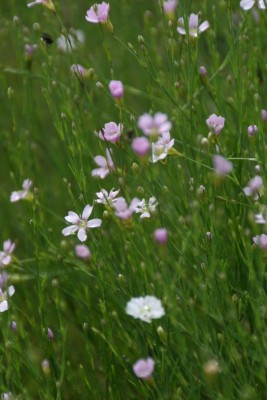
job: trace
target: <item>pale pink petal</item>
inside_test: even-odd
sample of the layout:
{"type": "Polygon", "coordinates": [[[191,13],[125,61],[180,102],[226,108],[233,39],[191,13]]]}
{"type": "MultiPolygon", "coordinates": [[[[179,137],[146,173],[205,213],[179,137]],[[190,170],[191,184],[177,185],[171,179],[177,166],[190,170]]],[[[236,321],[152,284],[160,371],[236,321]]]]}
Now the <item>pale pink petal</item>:
{"type": "Polygon", "coordinates": [[[65,236],[71,235],[72,234],[78,230],[79,229],[76,225],[72,225],[68,227],[67,227],[62,230],[62,234],[65,236]]]}
{"type": "Polygon", "coordinates": [[[204,22],[200,24],[199,28],[199,32],[201,33],[205,31],[205,30],[209,28],[209,26],[210,26],[208,21],[204,21],[204,22]]]}
{"type": "Polygon", "coordinates": [[[240,2],[240,6],[244,9],[242,10],[248,10],[252,8],[255,2],[255,0],[243,0],[240,2]]]}
{"type": "Polygon", "coordinates": [[[69,222],[74,224],[79,222],[80,218],[77,213],[70,211],[68,212],[68,216],[65,217],[65,220],[69,222]]]}
{"type": "Polygon", "coordinates": [[[106,157],[101,156],[97,156],[93,158],[95,159],[94,160],[96,164],[100,167],[105,167],[107,166],[107,162],[105,158],[106,157]]]}
{"type": "Polygon", "coordinates": [[[93,219],[87,222],[87,227],[90,228],[95,228],[101,226],[102,222],[102,220],[100,219],[93,219]]]}
{"type": "Polygon", "coordinates": [[[87,237],[87,236],[86,232],[84,228],[80,228],[77,235],[79,240],[82,242],[86,241],[87,237]]]}
{"type": "Polygon", "coordinates": [[[13,285],[12,285],[8,287],[8,295],[9,297],[13,296],[14,292],[15,294],[15,289],[13,285]]]}
{"type": "Polygon", "coordinates": [[[93,208],[94,207],[88,204],[84,209],[82,215],[82,219],[87,220],[88,220],[88,219],[92,212],[93,208]]]}
{"type": "Polygon", "coordinates": [[[0,312],[6,312],[4,311],[8,310],[8,302],[5,300],[1,302],[0,305],[0,312]]]}
{"type": "Polygon", "coordinates": [[[12,202],[16,202],[20,200],[21,198],[21,192],[19,191],[15,191],[11,193],[10,200],[12,202]]]}

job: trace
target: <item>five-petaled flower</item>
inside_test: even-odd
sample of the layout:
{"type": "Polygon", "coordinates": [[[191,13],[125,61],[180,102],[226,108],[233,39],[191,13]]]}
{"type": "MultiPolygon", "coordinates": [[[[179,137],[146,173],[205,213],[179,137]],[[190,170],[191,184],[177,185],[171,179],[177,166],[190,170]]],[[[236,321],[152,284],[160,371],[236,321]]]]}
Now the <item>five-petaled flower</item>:
{"type": "Polygon", "coordinates": [[[162,305],[161,301],[154,296],[148,295],[144,297],[136,297],[131,299],[127,304],[126,309],[126,313],[136,319],[139,319],[147,323],[151,323],[153,319],[159,319],[165,315],[165,311],[162,305]]]}
{"type": "Polygon", "coordinates": [[[141,359],[137,360],[133,366],[133,370],[135,374],[138,378],[145,379],[145,380],[150,378],[154,370],[154,366],[155,364],[154,360],[150,357],[146,359],[141,359]]]}
{"type": "Polygon", "coordinates": [[[0,267],[5,267],[9,265],[11,261],[11,255],[13,252],[15,248],[15,243],[12,243],[11,240],[5,240],[3,246],[3,251],[0,251],[0,267]]]}
{"type": "Polygon", "coordinates": [[[97,176],[101,179],[104,179],[113,169],[114,171],[114,164],[111,156],[112,150],[107,148],[106,153],[107,158],[104,157],[99,155],[95,157],[94,158],[95,163],[101,168],[94,169],[92,170],[91,175],[93,176],[97,176]]]}
{"type": "Polygon", "coordinates": [[[110,6],[108,3],[104,2],[103,2],[99,4],[95,4],[92,6],[90,8],[87,12],[86,17],[85,17],[88,22],[95,23],[106,23],[108,19],[109,14],[109,10],[110,6]]]}
{"type": "Polygon", "coordinates": [[[139,202],[135,207],[135,213],[139,213],[141,214],[140,217],[141,219],[150,217],[151,213],[154,213],[158,204],[158,203],[155,197],[154,196],[150,198],[148,202],[144,199],[139,202]]]}
{"type": "Polygon", "coordinates": [[[122,124],[118,124],[118,125],[114,122],[110,122],[105,124],[103,129],[98,133],[98,135],[101,140],[108,141],[113,143],[117,142],[120,138],[123,128],[122,124]]]}
{"type": "Polygon", "coordinates": [[[174,143],[174,139],[171,139],[170,134],[169,132],[163,132],[162,136],[154,143],[152,143],[152,157],[151,159],[152,163],[156,163],[157,161],[162,160],[166,158],[170,149],[173,147],[174,143]]]}
{"type": "Polygon", "coordinates": [[[87,221],[90,216],[93,210],[93,206],[89,205],[86,205],[83,211],[81,216],[74,212],[69,210],[68,214],[65,218],[66,221],[72,224],[72,225],[63,229],[62,232],[63,235],[66,236],[70,235],[78,231],[77,238],[82,242],[86,241],[87,237],[86,230],[89,229],[93,228],[100,227],[102,223],[102,220],[97,218],[87,221]]]}
{"type": "Polygon", "coordinates": [[[142,130],[145,135],[150,136],[155,136],[163,134],[164,132],[168,132],[171,128],[172,124],[169,120],[168,122],[168,117],[165,113],[158,112],[153,116],[147,113],[146,113],[139,117],[138,123],[138,127],[142,130]]]}
{"type": "MultiPolygon", "coordinates": [[[[209,28],[209,22],[205,21],[199,25],[198,16],[197,14],[192,13],[189,18],[188,25],[188,30],[189,36],[196,38],[197,38],[199,34],[203,32],[209,28]]],[[[186,35],[187,33],[186,24],[185,26],[184,18],[180,17],[178,20],[178,25],[177,29],[178,33],[183,34],[181,35],[186,35]]]]}
{"type": "Polygon", "coordinates": [[[28,179],[24,180],[22,185],[23,189],[24,190],[15,191],[11,193],[10,200],[12,202],[16,202],[23,199],[27,199],[31,198],[30,189],[30,188],[32,185],[32,181],[28,179]]]}
{"type": "Polygon", "coordinates": [[[225,118],[215,115],[217,114],[213,114],[209,116],[209,117],[206,121],[207,126],[211,129],[212,133],[219,135],[224,126],[225,120],[225,118]]]}
{"type": "Polygon", "coordinates": [[[0,289],[0,312],[6,312],[4,311],[8,310],[8,298],[12,296],[15,292],[15,289],[13,285],[12,285],[10,286],[9,286],[7,291],[2,291],[2,289],[0,289]]]}

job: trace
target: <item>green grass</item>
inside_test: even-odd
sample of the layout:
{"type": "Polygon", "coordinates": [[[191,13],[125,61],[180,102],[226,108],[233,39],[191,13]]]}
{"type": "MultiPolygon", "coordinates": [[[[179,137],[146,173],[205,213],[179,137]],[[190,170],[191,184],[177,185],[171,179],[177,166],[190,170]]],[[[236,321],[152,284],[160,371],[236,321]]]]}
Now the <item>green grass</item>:
{"type": "Polygon", "coordinates": [[[266,189],[257,200],[245,196],[243,189],[256,174],[266,177],[266,143],[267,125],[261,118],[261,109],[267,109],[266,78],[267,53],[266,44],[267,13],[256,8],[245,13],[237,0],[180,0],[174,20],[170,24],[157,0],[143,1],[110,0],[110,18],[115,31],[109,32],[102,26],[85,21],[85,14],[92,4],[85,1],[55,1],[56,14],[40,5],[28,9],[26,1],[9,0],[1,5],[0,24],[1,53],[0,68],[0,101],[1,105],[0,156],[1,183],[0,198],[0,245],[9,238],[17,244],[8,268],[9,282],[17,290],[9,301],[9,310],[0,314],[0,393],[12,392],[15,399],[174,400],[238,399],[253,400],[266,399],[267,337],[267,299],[266,252],[253,244],[253,236],[266,232],[266,225],[255,225],[254,216],[266,207],[266,189]],[[76,235],[64,237],[61,232],[66,225],[64,218],[70,209],[80,214],[86,204],[92,204],[101,188],[115,189],[130,202],[135,197],[148,199],[155,195],[159,204],[155,215],[142,221],[137,213],[126,224],[102,205],[95,203],[92,218],[103,218],[101,228],[90,230],[86,243],[92,252],[91,261],[82,261],[75,255],[74,248],[79,242],[76,235]],[[132,151],[130,131],[135,137],[143,135],[137,124],[139,116],[147,112],[154,114],[159,111],[167,114],[173,125],[170,132],[175,141],[174,148],[183,155],[170,155],[162,162],[153,163],[141,159],[132,151]],[[132,297],[152,295],[161,300],[165,310],[165,316],[147,323],[126,314],[125,307],[132,297]],[[211,26],[195,40],[177,33],[177,19],[201,11],[200,21],[208,20],[211,26]],[[112,148],[115,171],[102,180],[91,177],[95,155],[104,155],[107,147],[112,148]],[[72,28],[84,31],[85,42],[69,53],[59,52],[55,39],[72,28]],[[99,140],[94,133],[111,121],[124,124],[120,141],[114,144],[99,140]],[[224,157],[233,161],[233,171],[221,180],[216,179],[212,162],[217,146],[224,157]],[[138,359],[152,357],[156,363],[151,381],[138,379],[131,368],[138,359]],[[203,143],[209,132],[205,120],[213,113],[225,117],[225,125],[219,136],[203,143]],[[31,201],[10,202],[11,191],[19,190],[25,178],[33,180],[31,201]],[[112,79],[121,79],[125,88],[124,102],[118,103],[110,95],[108,85],[112,79]],[[69,68],[76,62],[95,71],[88,80],[73,76],[69,68]],[[155,244],[153,231],[161,227],[168,229],[168,243],[165,247],[155,244]],[[24,48],[25,43],[38,45],[30,66],[25,59],[24,48]],[[255,123],[260,131],[251,140],[246,128],[255,123]],[[47,47],[40,39],[43,32],[52,36],[53,43],[47,47]],[[201,77],[198,68],[203,65],[207,68],[207,77],[201,77]],[[218,363],[213,374],[207,366],[211,360],[218,363]],[[48,341],[47,327],[53,330],[54,340],[48,341]],[[12,320],[17,322],[17,332],[11,329],[12,320]],[[43,359],[49,361],[48,369],[42,368],[43,359]],[[198,194],[200,185],[205,186],[205,194],[198,194]],[[260,165],[260,173],[255,172],[255,165],[260,165]],[[205,235],[211,231],[211,241],[205,235]]]}

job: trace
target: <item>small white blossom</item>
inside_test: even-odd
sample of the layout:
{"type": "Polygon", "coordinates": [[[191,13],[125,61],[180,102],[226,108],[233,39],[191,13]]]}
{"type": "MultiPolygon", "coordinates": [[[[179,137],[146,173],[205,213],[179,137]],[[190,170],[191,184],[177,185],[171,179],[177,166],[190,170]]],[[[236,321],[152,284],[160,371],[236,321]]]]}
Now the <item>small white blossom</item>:
{"type": "Polygon", "coordinates": [[[28,179],[26,179],[25,181],[24,179],[22,186],[23,190],[15,191],[11,193],[10,200],[12,202],[16,202],[23,199],[31,197],[30,196],[30,191],[29,193],[30,188],[32,185],[32,181],[28,179]]]}
{"type": "Polygon", "coordinates": [[[112,206],[112,204],[114,201],[120,190],[115,191],[114,192],[112,188],[109,194],[105,189],[101,189],[101,191],[96,193],[96,194],[98,198],[97,200],[96,198],[96,202],[102,204],[110,206],[112,206]]]}
{"type": "Polygon", "coordinates": [[[92,170],[91,175],[95,177],[96,176],[100,178],[100,179],[104,179],[113,169],[114,171],[114,164],[111,155],[112,151],[111,149],[107,149],[106,152],[106,158],[102,156],[99,155],[95,157],[94,158],[95,163],[100,167],[101,168],[99,168],[92,170]]]}
{"type": "Polygon", "coordinates": [[[135,208],[135,212],[141,214],[140,217],[141,219],[150,217],[150,213],[154,213],[158,204],[158,203],[155,197],[154,196],[149,199],[148,204],[145,199],[144,199],[137,204],[135,208]]]}
{"type": "MultiPolygon", "coordinates": [[[[197,38],[199,34],[203,32],[207,29],[209,28],[209,22],[205,21],[199,25],[198,16],[197,14],[191,13],[189,17],[188,26],[189,36],[191,36],[195,38],[197,38]]],[[[187,32],[185,28],[185,23],[183,18],[182,17],[178,19],[178,25],[177,29],[178,33],[179,33],[186,36],[187,32]]]]}
{"type": "Polygon", "coordinates": [[[153,296],[149,296],[132,298],[127,304],[126,309],[126,313],[131,316],[137,319],[140,319],[145,322],[151,323],[152,319],[158,319],[165,315],[164,309],[160,300],[153,296]]]}
{"type": "Polygon", "coordinates": [[[241,0],[240,3],[240,7],[244,10],[248,10],[252,8],[255,4],[257,4],[259,9],[266,9],[266,4],[265,0],[241,0]]]}
{"type": "Polygon", "coordinates": [[[263,250],[267,250],[267,235],[265,234],[261,234],[263,235],[255,235],[257,236],[253,237],[253,241],[257,246],[263,250]]]}
{"type": "Polygon", "coordinates": [[[173,147],[174,143],[174,139],[171,139],[170,134],[169,132],[164,132],[160,138],[154,143],[152,143],[152,160],[151,158],[152,163],[156,163],[157,161],[162,160],[166,158],[171,147],[173,147]]]}
{"type": "Polygon", "coordinates": [[[2,289],[0,289],[0,312],[6,312],[4,311],[8,310],[8,298],[12,296],[15,292],[15,289],[13,285],[12,285],[10,286],[9,286],[7,291],[2,291],[2,289]]]}
{"type": "Polygon", "coordinates": [[[259,191],[263,186],[263,181],[261,177],[259,176],[255,176],[254,178],[249,181],[248,186],[243,189],[244,192],[246,196],[250,196],[254,195],[254,200],[257,200],[259,197],[258,193],[259,191]]]}
{"type": "Polygon", "coordinates": [[[267,222],[267,216],[266,214],[265,219],[262,213],[259,213],[255,215],[255,223],[260,224],[266,224],[267,222]]]}
{"type": "Polygon", "coordinates": [[[11,255],[13,252],[15,248],[15,243],[12,243],[11,240],[8,240],[4,242],[3,247],[3,251],[0,251],[0,267],[5,267],[10,264],[11,260],[11,255]]]}
{"type": "Polygon", "coordinates": [[[90,205],[86,205],[81,216],[76,213],[72,211],[68,211],[68,216],[65,217],[65,220],[72,224],[72,225],[63,229],[62,232],[63,235],[66,236],[70,235],[78,231],[77,238],[82,242],[84,242],[87,238],[86,230],[89,229],[93,228],[100,227],[102,223],[102,220],[97,218],[97,219],[88,220],[92,212],[93,208],[94,207],[90,205]]]}

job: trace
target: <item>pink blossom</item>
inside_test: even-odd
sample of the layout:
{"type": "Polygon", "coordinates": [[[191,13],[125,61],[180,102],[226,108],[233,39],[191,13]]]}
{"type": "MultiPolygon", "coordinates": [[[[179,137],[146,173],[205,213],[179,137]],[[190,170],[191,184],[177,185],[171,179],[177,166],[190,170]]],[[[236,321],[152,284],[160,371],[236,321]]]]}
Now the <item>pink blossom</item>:
{"type": "Polygon", "coordinates": [[[123,129],[123,125],[114,123],[115,122],[110,122],[105,124],[103,129],[100,131],[98,135],[101,140],[104,140],[109,141],[113,143],[117,142],[120,138],[123,129]]]}
{"type": "Polygon", "coordinates": [[[174,139],[171,139],[170,134],[169,132],[163,132],[161,137],[154,143],[152,143],[152,160],[151,158],[152,163],[156,163],[157,161],[162,160],[166,158],[170,149],[173,147],[174,143],[174,139]]]}
{"type": "Polygon", "coordinates": [[[166,229],[164,228],[159,228],[154,231],[154,238],[157,244],[158,243],[160,245],[165,245],[167,243],[168,239],[168,233],[166,229]]]}
{"type": "Polygon", "coordinates": [[[259,247],[263,250],[267,250],[267,235],[265,234],[261,234],[263,235],[258,235],[254,237],[253,238],[253,242],[259,247]]]}
{"type": "Polygon", "coordinates": [[[82,215],[78,215],[78,214],[72,211],[69,211],[67,216],[65,218],[66,221],[72,224],[72,225],[63,229],[62,232],[63,235],[66,236],[73,234],[78,231],[77,238],[82,242],[84,242],[87,238],[86,230],[89,229],[93,228],[100,227],[102,223],[102,220],[97,218],[87,221],[90,216],[93,210],[93,206],[89,205],[86,205],[82,213],[82,215]]]}
{"type": "Polygon", "coordinates": [[[176,9],[178,4],[178,0],[168,0],[163,2],[163,9],[166,14],[170,14],[174,13],[176,9]]]}
{"type": "Polygon", "coordinates": [[[203,75],[203,77],[207,75],[207,70],[205,66],[200,66],[199,68],[199,72],[202,77],[203,75]]]}
{"type": "Polygon", "coordinates": [[[96,193],[98,199],[95,200],[97,203],[106,205],[111,206],[113,205],[114,201],[118,200],[116,198],[120,190],[115,191],[114,192],[112,188],[109,194],[105,189],[101,189],[101,191],[96,193]]]}
{"type": "Polygon", "coordinates": [[[70,69],[71,69],[71,71],[74,75],[83,76],[81,77],[86,77],[88,74],[88,70],[81,65],[79,64],[73,64],[70,69]]]}
{"type": "Polygon", "coordinates": [[[53,331],[49,328],[47,328],[47,332],[48,340],[52,342],[54,340],[54,336],[53,331]]]}
{"type": "Polygon", "coordinates": [[[233,167],[232,163],[230,161],[219,155],[215,155],[212,159],[215,172],[217,176],[222,177],[232,171],[233,167]]]}
{"type": "Polygon", "coordinates": [[[132,215],[136,208],[136,206],[140,201],[140,199],[136,198],[134,198],[131,202],[129,206],[128,205],[125,199],[126,198],[120,197],[118,199],[117,197],[113,203],[113,204],[115,211],[115,215],[119,218],[123,220],[127,220],[127,219],[131,218],[132,215]]]}
{"type": "Polygon", "coordinates": [[[113,169],[114,171],[114,164],[112,160],[111,155],[112,150],[107,148],[106,153],[107,158],[104,157],[99,155],[99,156],[94,157],[94,160],[95,162],[100,168],[95,169],[91,171],[92,176],[97,176],[101,179],[104,179],[113,169]]]}
{"type": "Polygon", "coordinates": [[[252,137],[258,132],[258,128],[257,125],[250,125],[247,130],[248,131],[248,135],[251,137],[252,137]]]}
{"type": "Polygon", "coordinates": [[[254,5],[256,3],[260,9],[266,9],[265,0],[241,0],[240,2],[240,6],[244,11],[251,9],[254,5]]]}
{"type": "Polygon", "coordinates": [[[263,109],[261,111],[261,117],[263,122],[266,122],[267,120],[267,110],[263,109]]]}
{"type": "Polygon", "coordinates": [[[150,147],[150,141],[145,137],[138,137],[134,139],[132,143],[132,148],[137,155],[141,157],[145,156],[148,154],[150,147]]]}
{"type": "Polygon", "coordinates": [[[36,0],[32,2],[27,4],[28,7],[32,7],[36,5],[41,4],[46,7],[52,11],[55,11],[55,8],[53,3],[52,0],[36,0]]]}
{"type": "Polygon", "coordinates": [[[27,44],[26,43],[24,47],[24,51],[25,59],[28,60],[32,60],[34,53],[38,47],[38,45],[36,44],[31,45],[27,44]]]}
{"type": "Polygon", "coordinates": [[[209,116],[209,117],[206,121],[206,123],[209,128],[213,132],[217,135],[219,135],[224,126],[225,120],[225,118],[215,115],[217,114],[213,114],[209,116]]]}
{"type": "MultiPolygon", "coordinates": [[[[248,186],[243,189],[244,192],[246,196],[251,196],[258,193],[257,192],[263,187],[263,181],[261,177],[257,175],[254,178],[249,181],[248,186]]],[[[258,197],[259,196],[256,196],[256,200],[258,197]]]]}
{"type": "Polygon", "coordinates": [[[121,81],[115,80],[111,80],[109,84],[109,89],[112,97],[116,99],[119,99],[123,97],[124,93],[124,87],[121,81]]]}
{"type": "Polygon", "coordinates": [[[133,370],[135,374],[138,378],[145,379],[149,379],[151,376],[154,370],[154,367],[155,363],[153,359],[149,357],[150,358],[144,359],[139,359],[133,366],[133,370]]]}
{"type": "Polygon", "coordinates": [[[30,198],[30,187],[32,186],[32,182],[30,179],[26,179],[25,181],[24,179],[22,186],[23,190],[15,191],[11,193],[10,200],[12,202],[16,202],[20,200],[30,198]]]}
{"type": "Polygon", "coordinates": [[[91,254],[90,250],[87,246],[83,244],[84,245],[76,245],[75,248],[75,252],[76,256],[82,259],[87,259],[91,258],[91,254]]]}
{"type": "Polygon", "coordinates": [[[11,256],[15,248],[15,243],[12,243],[11,240],[8,240],[4,242],[3,247],[3,251],[0,251],[0,267],[5,267],[9,265],[11,261],[11,256]]]}
{"type": "MultiPolygon", "coordinates": [[[[209,23],[208,21],[204,21],[203,23],[199,25],[198,19],[198,15],[193,13],[191,13],[189,18],[188,27],[189,35],[195,38],[201,33],[205,31],[205,30],[209,28],[209,23]]],[[[187,32],[185,28],[185,23],[183,18],[182,17],[178,19],[178,24],[177,31],[181,34],[186,36],[187,32]]]]}
{"type": "Polygon", "coordinates": [[[170,130],[172,126],[171,122],[168,121],[168,116],[163,113],[159,112],[154,115],[154,117],[147,113],[140,116],[139,120],[138,121],[138,127],[142,130],[144,134],[148,136],[155,135],[159,135],[170,130]]]}
{"type": "Polygon", "coordinates": [[[110,6],[108,3],[104,2],[103,2],[99,4],[94,4],[87,12],[86,17],[85,17],[88,22],[95,23],[106,23],[108,19],[109,14],[109,10],[110,6]]]}

